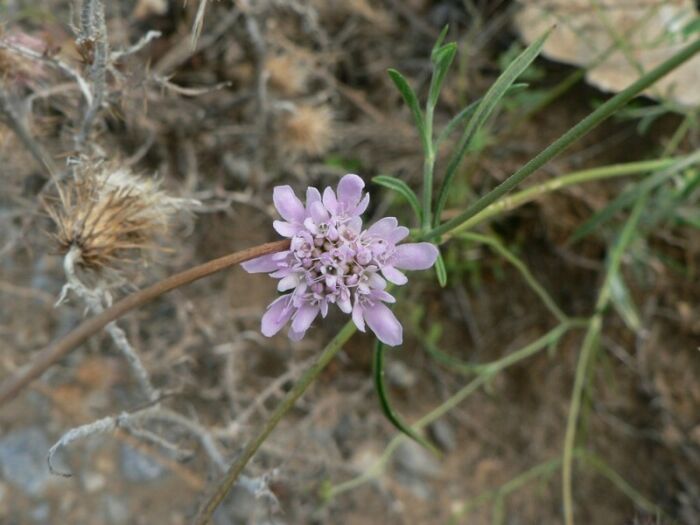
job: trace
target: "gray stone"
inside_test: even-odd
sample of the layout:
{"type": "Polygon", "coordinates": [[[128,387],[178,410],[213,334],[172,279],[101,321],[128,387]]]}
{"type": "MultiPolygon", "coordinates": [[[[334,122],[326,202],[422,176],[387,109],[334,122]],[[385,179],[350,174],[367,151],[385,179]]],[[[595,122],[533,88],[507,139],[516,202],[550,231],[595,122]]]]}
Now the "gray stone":
{"type": "Polygon", "coordinates": [[[430,426],[430,433],[435,441],[444,451],[449,452],[455,449],[457,445],[455,434],[450,424],[443,420],[438,420],[430,426]]]}
{"type": "Polygon", "coordinates": [[[414,386],[417,381],[417,377],[414,371],[401,361],[392,361],[387,365],[386,370],[387,377],[391,384],[400,388],[408,389],[414,386]]]}
{"type": "Polygon", "coordinates": [[[31,509],[30,514],[32,520],[37,524],[46,524],[50,523],[51,506],[47,503],[42,503],[31,509]]]}
{"type": "Polygon", "coordinates": [[[410,476],[425,478],[437,478],[441,469],[440,462],[428,451],[418,444],[412,441],[404,441],[398,448],[395,458],[397,468],[404,473],[410,476]]]}
{"type": "Polygon", "coordinates": [[[251,523],[252,517],[257,514],[259,502],[255,496],[248,491],[236,485],[231,491],[217,511],[214,514],[214,521],[215,525],[243,525],[251,523]]]}
{"type": "Polygon", "coordinates": [[[39,427],[29,427],[11,432],[0,440],[0,471],[4,479],[10,484],[32,496],[40,496],[44,491],[50,479],[46,458],[50,446],[47,436],[39,427]]]}
{"type": "Polygon", "coordinates": [[[124,501],[111,495],[105,495],[103,499],[103,510],[106,521],[111,525],[122,525],[128,523],[130,516],[128,507],[124,501]]]}
{"type": "Polygon", "coordinates": [[[144,482],[156,480],[166,474],[167,469],[152,458],[123,443],[120,450],[120,464],[122,473],[127,480],[134,482],[144,482]]]}

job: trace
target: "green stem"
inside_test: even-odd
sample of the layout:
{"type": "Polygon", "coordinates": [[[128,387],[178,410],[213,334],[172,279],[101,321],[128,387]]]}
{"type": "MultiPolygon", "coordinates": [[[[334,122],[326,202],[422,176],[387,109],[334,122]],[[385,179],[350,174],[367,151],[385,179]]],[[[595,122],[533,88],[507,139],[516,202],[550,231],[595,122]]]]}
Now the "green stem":
{"type": "Polygon", "coordinates": [[[666,520],[670,523],[672,520],[668,514],[656,504],[646,498],[638,491],[617,472],[601,459],[587,450],[576,450],[574,453],[575,456],[607,479],[614,485],[637,506],[650,514],[666,520]]]}
{"type": "Polygon", "coordinates": [[[664,149],[664,155],[674,154],[683,139],[697,118],[697,110],[688,113],[675,131],[664,149]]]}
{"type": "Polygon", "coordinates": [[[247,464],[286,413],[290,410],[310,385],[325,368],[348,340],[357,331],[354,323],[350,320],[328,344],[315,362],[304,374],[284,398],[256,435],[247,445],[241,454],[228,470],[223,479],[217,486],[216,490],[200,511],[195,521],[196,525],[204,525],[210,522],[214,512],[223,500],[239,477],[247,464]]]}
{"type": "Polygon", "coordinates": [[[568,148],[576,141],[588,133],[625,105],[637,95],[676,68],[688,60],[700,51],[700,38],[683,49],[606,102],[560,137],[494,189],[485,195],[459,215],[424,234],[425,238],[437,237],[454,229],[488,207],[509,192],[545,164],[568,148]]]}
{"type": "MultiPolygon", "coordinates": [[[[443,403],[425,415],[412,425],[413,430],[419,431],[431,423],[447,414],[501,371],[535,354],[548,347],[552,341],[564,335],[567,331],[581,326],[581,322],[573,321],[560,324],[536,340],[522,348],[497,360],[479,365],[479,375],[443,403]]],[[[339,494],[355,488],[369,481],[382,472],[400,443],[407,437],[403,434],[399,434],[392,439],[380,458],[360,475],[345,482],[332,487],[327,492],[327,497],[331,498],[339,494]]]]}
{"type": "Polygon", "coordinates": [[[433,109],[429,103],[426,108],[424,132],[425,136],[423,140],[425,155],[423,170],[423,192],[422,231],[426,232],[431,228],[432,212],[432,198],[433,176],[435,162],[435,158],[433,138],[433,109]]]}
{"type": "Polygon", "coordinates": [[[536,279],[525,264],[509,250],[496,238],[470,232],[465,232],[460,234],[460,238],[488,245],[517,269],[525,281],[559,322],[567,322],[568,318],[559,307],[554,300],[544,288],[536,279]]]}
{"type": "MultiPolygon", "coordinates": [[[[521,488],[531,481],[538,478],[551,475],[563,462],[561,456],[539,464],[522,473],[499,487],[480,494],[464,502],[453,512],[449,523],[454,524],[469,511],[497,498],[504,498],[521,488]]],[[[574,449],[573,457],[604,477],[637,506],[650,514],[670,521],[669,516],[661,508],[645,497],[620,475],[602,460],[590,452],[582,449],[574,449]]]]}
{"type": "Polygon", "coordinates": [[[516,491],[529,482],[540,477],[549,476],[554,473],[561,463],[561,458],[558,457],[539,464],[529,469],[497,488],[482,493],[475,497],[460,504],[459,508],[453,511],[449,523],[453,524],[468,512],[494,499],[507,496],[516,491]]]}
{"type": "Polygon", "coordinates": [[[682,157],[673,157],[605,166],[576,172],[549,180],[500,199],[462,223],[449,232],[451,236],[469,229],[491,218],[513,210],[522,205],[528,203],[545,194],[578,184],[597,180],[651,172],[667,168],[679,161],[682,157]]]}
{"type": "Polygon", "coordinates": [[[586,381],[588,376],[589,366],[593,358],[602,326],[603,314],[611,298],[613,279],[619,270],[624,252],[635,234],[637,225],[646,200],[645,192],[638,201],[623,229],[611,255],[605,279],[596,302],[595,313],[592,317],[585,336],[576,369],[570,409],[568,413],[564,445],[562,471],[563,501],[565,525],[573,525],[572,465],[578,420],[586,381]]]}

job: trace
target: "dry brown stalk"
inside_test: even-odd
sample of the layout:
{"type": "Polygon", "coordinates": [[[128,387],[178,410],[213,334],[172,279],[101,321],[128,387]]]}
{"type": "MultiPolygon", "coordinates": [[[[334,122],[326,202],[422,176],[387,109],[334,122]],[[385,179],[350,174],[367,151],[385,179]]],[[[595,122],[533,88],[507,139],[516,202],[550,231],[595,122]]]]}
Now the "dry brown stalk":
{"type": "Polygon", "coordinates": [[[74,349],[98,332],[109,323],[119,318],[131,310],[147,304],[165,293],[240,263],[260,256],[285,250],[289,245],[289,239],[260,245],[229,254],[194,267],[164,279],[142,290],[132,293],[98,315],[85,321],[65,336],[44,349],[26,371],[4,382],[0,389],[0,406],[12,399],[26,386],[74,349]]]}

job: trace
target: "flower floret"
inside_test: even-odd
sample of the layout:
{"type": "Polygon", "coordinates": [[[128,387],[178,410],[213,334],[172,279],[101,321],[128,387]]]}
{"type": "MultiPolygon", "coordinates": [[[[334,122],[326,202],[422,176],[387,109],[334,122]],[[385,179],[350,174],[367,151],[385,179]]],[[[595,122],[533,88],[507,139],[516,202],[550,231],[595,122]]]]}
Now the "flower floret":
{"type": "Polygon", "coordinates": [[[438,255],[437,247],[428,242],[399,244],[410,232],[393,217],[383,218],[363,232],[361,215],[369,205],[369,194],[363,194],[365,183],[358,175],[348,174],[341,178],[336,191],[328,186],[322,194],[314,187],[307,188],[305,205],[296,195],[290,186],[277,186],[273,192],[273,202],[282,219],[274,222],[273,226],[280,235],[291,239],[289,250],[256,258],[243,264],[243,268],[250,273],[268,273],[278,280],[278,292],[288,292],[271,303],[262,318],[262,333],[267,336],[275,335],[291,320],[288,336],[293,340],[300,340],[320,313],[325,318],[334,303],[343,313],[350,314],[359,330],[365,331],[367,326],[387,345],[395,346],[402,343],[402,326],[385,303],[392,303],[396,301],[385,289],[388,281],[397,285],[404,285],[408,279],[401,270],[422,270],[433,266],[438,255]]]}

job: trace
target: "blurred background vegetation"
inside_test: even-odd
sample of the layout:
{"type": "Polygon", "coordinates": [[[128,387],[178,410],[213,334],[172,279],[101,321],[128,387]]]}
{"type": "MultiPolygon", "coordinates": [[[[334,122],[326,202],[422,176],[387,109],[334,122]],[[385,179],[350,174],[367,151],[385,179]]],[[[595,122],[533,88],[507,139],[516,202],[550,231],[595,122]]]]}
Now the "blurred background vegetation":
{"type": "MultiPolygon", "coordinates": [[[[419,422],[444,453],[442,461],[405,439],[383,418],[371,382],[372,338],[356,335],[250,464],[250,475],[269,475],[279,506],[235,490],[216,523],[559,523],[562,519],[561,461],[580,352],[591,356],[580,386],[580,423],[574,445],[573,493],[578,523],[700,523],[700,279],[699,147],[700,63],[697,56],[537,173],[507,199],[442,246],[448,279],[443,289],[427,271],[402,290],[396,312],[407,330],[403,348],[387,353],[386,375],[394,405],[408,422],[419,422]]],[[[55,230],[40,202],[54,193],[46,169],[66,177],[66,160],[79,155],[116,162],[160,182],[171,194],[203,203],[185,224],[162,240],[163,249],[137,264],[116,296],[198,262],[274,238],[270,192],[275,184],[326,186],[348,171],[366,178],[390,174],[419,189],[423,162],[421,144],[408,112],[385,70],[400,69],[424,101],[430,84],[430,50],[444,25],[459,48],[435,114],[436,131],[485,91],[525,46],[556,23],[542,55],[519,79],[529,87],[510,93],[474,142],[458,173],[442,218],[452,218],[606,100],[700,35],[698,7],[692,0],[342,0],[180,1],[144,0],[104,3],[110,51],[126,50],[152,30],[162,33],[134,53],[114,57],[107,72],[104,100],[85,146],[75,143],[83,121],[82,90],[61,64],[88,77],[91,59],[77,43],[79,3],[61,0],[5,0],[0,6],[0,92],[3,121],[0,131],[0,378],[15,374],[42,347],[80,322],[85,307],[77,301],[53,308],[64,281],[59,248],[48,234],[55,230]],[[49,161],[42,164],[28,146],[33,142],[49,161]],[[18,133],[17,122],[32,136],[29,142],[18,133]]],[[[0,523],[188,523],[208,482],[215,477],[196,439],[174,428],[155,428],[188,453],[186,459],[124,431],[76,442],[64,456],[73,478],[51,477],[44,462],[48,449],[68,428],[139,406],[132,378],[108,338],[100,335],[0,410],[0,523]]],[[[169,405],[207,428],[231,458],[341,324],[340,315],[314,329],[301,344],[258,336],[259,316],[275,292],[268,279],[235,269],[182,289],[119,321],[169,405]]],[[[369,218],[394,215],[412,227],[410,209],[397,195],[374,184],[369,218]]],[[[456,133],[437,154],[437,167],[445,167],[456,133]]]]}

